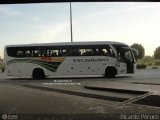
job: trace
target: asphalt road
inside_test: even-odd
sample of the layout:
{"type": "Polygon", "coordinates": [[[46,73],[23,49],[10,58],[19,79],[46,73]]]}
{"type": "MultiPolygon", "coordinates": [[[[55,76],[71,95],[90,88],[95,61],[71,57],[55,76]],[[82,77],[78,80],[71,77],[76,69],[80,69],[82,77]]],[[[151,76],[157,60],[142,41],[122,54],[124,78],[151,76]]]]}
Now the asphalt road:
{"type": "MultiPolygon", "coordinates": [[[[159,112],[160,114],[160,108],[159,104],[138,104],[142,101],[137,101],[146,97],[156,95],[156,97],[152,97],[153,100],[150,102],[160,100],[160,88],[160,69],[148,69],[144,70],[137,70],[136,74],[132,75],[121,75],[116,77],[112,79],[100,77],[72,77],[64,78],[54,77],[50,77],[43,80],[33,80],[30,78],[26,78],[10,77],[6,76],[2,73],[0,73],[0,114],[4,115],[5,113],[11,117],[18,117],[17,119],[21,119],[22,114],[22,118],[31,119],[34,117],[44,117],[45,114],[47,118],[50,114],[54,119],[54,115],[60,115],[57,117],[62,117],[65,119],[67,115],[71,115],[76,114],[80,119],[83,115],[83,119],[88,117],[92,117],[95,115],[108,115],[102,118],[105,119],[110,117],[116,119],[125,119],[127,113],[132,115],[137,114],[141,117],[143,117],[139,115],[146,114],[146,115],[151,114],[157,115],[154,119],[160,119],[159,112]],[[101,88],[106,88],[104,89],[88,89],[84,87],[88,85],[101,88]],[[142,91],[142,93],[133,93],[137,90],[142,91]],[[113,89],[107,89],[109,88],[115,88],[113,89]],[[26,118],[29,116],[31,116],[30,118],[26,118]],[[127,91],[129,88],[129,92],[127,91]],[[11,115],[16,115],[12,116],[11,115]]],[[[100,116],[96,117],[100,119],[100,116]]]]}

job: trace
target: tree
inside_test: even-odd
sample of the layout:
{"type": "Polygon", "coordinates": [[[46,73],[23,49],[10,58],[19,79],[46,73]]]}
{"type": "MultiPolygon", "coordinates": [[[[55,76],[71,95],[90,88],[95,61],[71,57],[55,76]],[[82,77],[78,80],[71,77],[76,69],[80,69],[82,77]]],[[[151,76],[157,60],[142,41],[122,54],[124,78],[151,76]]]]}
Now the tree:
{"type": "Polygon", "coordinates": [[[160,46],[156,48],[154,52],[154,58],[156,59],[160,59],[160,46]]]}
{"type": "Polygon", "coordinates": [[[139,59],[143,58],[145,54],[145,50],[143,46],[140,44],[135,43],[133,44],[129,47],[134,48],[138,50],[138,56],[134,56],[138,59],[139,59]]]}

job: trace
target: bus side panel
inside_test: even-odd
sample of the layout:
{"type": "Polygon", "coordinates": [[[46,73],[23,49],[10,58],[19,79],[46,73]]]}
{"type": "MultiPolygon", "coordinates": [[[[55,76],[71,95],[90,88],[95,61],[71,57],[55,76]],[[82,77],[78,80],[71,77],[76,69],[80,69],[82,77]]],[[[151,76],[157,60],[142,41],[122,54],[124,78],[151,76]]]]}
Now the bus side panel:
{"type": "Polygon", "coordinates": [[[94,56],[86,56],[84,57],[66,57],[64,62],[60,65],[56,72],[57,72],[56,75],[62,75],[62,74],[66,76],[67,75],[104,75],[106,67],[109,66],[114,66],[115,68],[116,59],[114,58],[103,56],[96,57],[94,56]],[[62,72],[63,69],[63,74],[62,72]]]}
{"type": "Polygon", "coordinates": [[[127,64],[122,62],[119,62],[119,60],[117,65],[118,73],[119,74],[127,74],[127,64]]]}

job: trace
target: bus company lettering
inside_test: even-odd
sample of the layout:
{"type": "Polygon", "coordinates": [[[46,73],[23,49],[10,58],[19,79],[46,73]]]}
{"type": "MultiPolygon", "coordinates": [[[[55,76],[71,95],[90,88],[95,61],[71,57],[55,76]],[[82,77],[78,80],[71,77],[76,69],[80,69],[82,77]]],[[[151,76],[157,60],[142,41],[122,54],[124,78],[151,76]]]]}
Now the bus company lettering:
{"type": "Polygon", "coordinates": [[[102,58],[96,59],[92,58],[90,59],[73,59],[73,62],[102,62],[105,61],[103,62],[108,61],[110,60],[105,58],[106,59],[100,59],[102,58]]]}

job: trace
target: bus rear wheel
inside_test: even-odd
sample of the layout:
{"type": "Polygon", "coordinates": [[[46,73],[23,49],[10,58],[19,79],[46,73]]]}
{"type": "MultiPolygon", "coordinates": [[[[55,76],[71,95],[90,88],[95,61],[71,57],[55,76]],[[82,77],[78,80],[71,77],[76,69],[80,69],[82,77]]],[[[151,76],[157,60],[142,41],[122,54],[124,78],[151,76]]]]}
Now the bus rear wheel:
{"type": "Polygon", "coordinates": [[[39,68],[35,68],[32,73],[32,78],[35,79],[41,79],[45,78],[45,74],[43,70],[44,69],[39,68]]]}
{"type": "Polygon", "coordinates": [[[117,73],[117,72],[116,68],[112,67],[107,67],[105,71],[105,77],[110,78],[115,78],[115,77],[117,73]]]}

